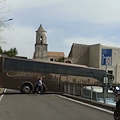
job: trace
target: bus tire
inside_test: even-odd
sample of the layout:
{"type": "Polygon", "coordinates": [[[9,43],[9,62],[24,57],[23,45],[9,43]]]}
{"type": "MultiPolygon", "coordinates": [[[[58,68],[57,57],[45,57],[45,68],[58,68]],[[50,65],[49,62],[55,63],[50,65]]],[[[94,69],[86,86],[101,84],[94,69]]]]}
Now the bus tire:
{"type": "Polygon", "coordinates": [[[24,84],[23,86],[22,84],[21,91],[21,92],[25,94],[29,94],[32,90],[32,86],[29,84],[24,84]]]}

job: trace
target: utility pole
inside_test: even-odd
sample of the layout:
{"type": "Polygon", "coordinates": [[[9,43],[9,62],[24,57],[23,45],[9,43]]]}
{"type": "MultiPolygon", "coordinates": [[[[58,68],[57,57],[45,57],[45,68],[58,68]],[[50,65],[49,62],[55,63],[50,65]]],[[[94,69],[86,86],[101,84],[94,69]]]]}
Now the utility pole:
{"type": "Polygon", "coordinates": [[[104,95],[104,103],[106,103],[106,97],[108,89],[107,88],[108,81],[108,77],[104,77],[104,85],[103,89],[104,95]]]}

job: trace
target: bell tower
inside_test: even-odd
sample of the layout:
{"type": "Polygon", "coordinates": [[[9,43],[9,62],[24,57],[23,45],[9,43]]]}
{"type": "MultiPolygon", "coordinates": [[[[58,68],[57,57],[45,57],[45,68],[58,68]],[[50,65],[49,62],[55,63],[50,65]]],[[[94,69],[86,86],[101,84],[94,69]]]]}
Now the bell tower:
{"type": "Polygon", "coordinates": [[[34,59],[47,60],[48,59],[47,56],[47,45],[46,34],[47,32],[43,29],[42,25],[42,23],[36,32],[36,37],[35,50],[33,58],[34,59]]]}

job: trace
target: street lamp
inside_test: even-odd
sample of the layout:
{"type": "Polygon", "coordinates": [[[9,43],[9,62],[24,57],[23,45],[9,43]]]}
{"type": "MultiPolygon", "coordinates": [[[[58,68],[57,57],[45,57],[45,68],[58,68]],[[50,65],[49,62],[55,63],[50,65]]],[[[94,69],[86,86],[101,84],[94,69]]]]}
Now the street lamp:
{"type": "Polygon", "coordinates": [[[9,19],[0,21],[0,23],[3,22],[14,20],[11,18],[9,19]]]}

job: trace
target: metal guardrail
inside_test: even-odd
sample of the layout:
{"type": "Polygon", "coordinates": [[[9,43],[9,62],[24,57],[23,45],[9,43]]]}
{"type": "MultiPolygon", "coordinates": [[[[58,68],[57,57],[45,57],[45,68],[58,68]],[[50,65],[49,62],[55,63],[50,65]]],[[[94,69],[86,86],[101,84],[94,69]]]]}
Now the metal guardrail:
{"type": "MultiPolygon", "coordinates": [[[[93,86],[80,84],[68,83],[63,83],[63,92],[69,94],[78,96],[85,97],[85,96],[90,98],[91,99],[96,100],[100,95],[101,93],[101,98],[104,98],[104,86],[93,86]],[[98,94],[96,93],[100,93],[99,96],[95,96],[98,94]],[[96,87],[101,87],[99,88],[94,88],[96,87]],[[98,91],[99,90],[101,91],[98,91]]],[[[114,95],[112,91],[110,93],[110,91],[106,93],[106,95],[107,99],[109,97],[110,98],[114,98],[114,95]]]]}
{"type": "MultiPolygon", "coordinates": [[[[96,95],[93,90],[92,88],[91,91],[87,91],[85,87],[88,85],[77,84],[71,83],[64,83],[63,86],[63,95],[71,98],[76,99],[80,101],[83,101],[87,103],[101,107],[109,110],[114,111],[115,107],[116,106],[110,105],[103,103],[98,102],[96,96],[94,95],[96,95]],[[86,94],[88,95],[90,96],[86,96],[86,94]],[[86,99],[87,98],[89,99],[86,99]]],[[[101,93],[101,94],[104,99],[104,93],[101,93]]],[[[114,94],[111,95],[114,100],[114,94]]],[[[106,95],[108,95],[107,93],[106,95]]]]}

